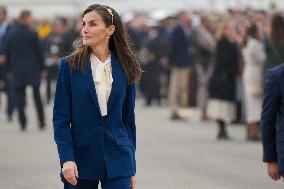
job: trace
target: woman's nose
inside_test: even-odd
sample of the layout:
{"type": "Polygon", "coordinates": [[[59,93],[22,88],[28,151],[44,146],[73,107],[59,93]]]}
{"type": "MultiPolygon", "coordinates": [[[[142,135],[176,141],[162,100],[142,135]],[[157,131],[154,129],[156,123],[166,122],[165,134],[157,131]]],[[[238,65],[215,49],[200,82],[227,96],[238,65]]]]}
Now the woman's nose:
{"type": "Polygon", "coordinates": [[[87,27],[83,27],[82,29],[82,33],[85,34],[89,33],[88,32],[88,28],[87,27]]]}

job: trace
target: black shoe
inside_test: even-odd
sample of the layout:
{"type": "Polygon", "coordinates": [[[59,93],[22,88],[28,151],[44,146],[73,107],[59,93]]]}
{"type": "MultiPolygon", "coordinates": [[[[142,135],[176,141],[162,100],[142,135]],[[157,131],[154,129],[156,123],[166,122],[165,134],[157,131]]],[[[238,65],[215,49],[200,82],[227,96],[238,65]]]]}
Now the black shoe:
{"type": "Polygon", "coordinates": [[[39,126],[40,131],[41,130],[44,130],[46,127],[45,123],[41,123],[39,126]]]}
{"type": "Polygon", "coordinates": [[[21,125],[20,128],[21,131],[26,131],[26,125],[21,125]]]}
{"type": "Polygon", "coordinates": [[[7,115],[7,120],[8,122],[12,122],[13,120],[12,115],[7,115]]]}
{"type": "Polygon", "coordinates": [[[144,107],[148,107],[151,106],[151,102],[146,101],[144,105],[146,106],[144,107]]]}
{"type": "Polygon", "coordinates": [[[217,139],[220,140],[230,140],[231,139],[226,132],[219,132],[217,136],[217,139]]]}
{"type": "Polygon", "coordinates": [[[172,120],[181,120],[182,119],[178,114],[174,113],[173,113],[170,118],[172,120]]]}
{"type": "Polygon", "coordinates": [[[256,142],[261,140],[261,138],[257,135],[253,134],[249,134],[247,137],[247,140],[250,141],[255,141],[256,142]]]}

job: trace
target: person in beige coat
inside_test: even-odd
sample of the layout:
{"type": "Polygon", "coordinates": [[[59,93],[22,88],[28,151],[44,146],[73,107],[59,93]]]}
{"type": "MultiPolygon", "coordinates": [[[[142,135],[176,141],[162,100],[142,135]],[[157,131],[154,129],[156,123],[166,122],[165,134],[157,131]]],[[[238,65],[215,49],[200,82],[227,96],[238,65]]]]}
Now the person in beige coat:
{"type": "Polygon", "coordinates": [[[244,87],[245,106],[247,129],[247,140],[260,140],[260,131],[259,127],[262,99],[262,91],[263,71],[266,58],[266,54],[265,51],[264,46],[260,40],[259,31],[257,27],[253,22],[247,29],[247,33],[246,38],[244,41],[244,45],[242,51],[243,58],[244,62],[243,83],[244,87]]]}

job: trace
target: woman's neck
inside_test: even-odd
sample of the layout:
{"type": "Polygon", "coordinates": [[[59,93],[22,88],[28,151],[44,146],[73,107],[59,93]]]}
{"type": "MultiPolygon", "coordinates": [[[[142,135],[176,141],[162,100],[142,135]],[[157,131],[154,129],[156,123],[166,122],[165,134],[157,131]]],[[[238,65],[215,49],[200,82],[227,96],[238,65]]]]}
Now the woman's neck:
{"type": "Polygon", "coordinates": [[[107,59],[109,56],[109,47],[107,46],[103,46],[105,47],[92,47],[92,51],[97,58],[102,62],[104,63],[107,59]]]}

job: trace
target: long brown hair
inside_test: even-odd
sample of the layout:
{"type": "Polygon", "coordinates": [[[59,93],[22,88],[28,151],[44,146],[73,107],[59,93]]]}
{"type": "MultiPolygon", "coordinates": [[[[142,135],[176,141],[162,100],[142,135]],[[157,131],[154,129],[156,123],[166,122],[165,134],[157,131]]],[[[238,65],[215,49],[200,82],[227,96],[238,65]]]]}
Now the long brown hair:
{"type": "Polygon", "coordinates": [[[279,13],[277,13],[273,15],[271,23],[271,31],[270,36],[273,43],[278,45],[279,44],[283,44],[284,42],[284,20],[283,16],[279,13]]]}
{"type": "Polygon", "coordinates": [[[258,33],[258,28],[256,24],[252,22],[253,23],[249,23],[246,29],[246,34],[243,40],[241,45],[243,48],[247,45],[248,41],[249,36],[250,37],[258,40],[257,31],[258,33]]]}
{"type": "MultiPolygon", "coordinates": [[[[88,7],[83,13],[82,17],[89,12],[94,11],[98,13],[102,18],[107,28],[113,24],[115,26],[115,30],[113,34],[110,38],[109,45],[111,52],[117,57],[118,61],[122,66],[124,71],[127,76],[129,85],[130,84],[141,78],[141,68],[138,62],[137,56],[135,54],[133,50],[133,46],[130,42],[124,25],[122,22],[120,17],[116,11],[110,7],[98,4],[93,4],[88,7]]],[[[78,46],[72,54],[67,57],[70,63],[71,70],[79,69],[81,71],[85,71],[86,67],[86,58],[88,58],[91,52],[91,47],[83,45],[81,38],[78,46]]]]}
{"type": "Polygon", "coordinates": [[[222,19],[224,20],[221,20],[219,25],[215,33],[215,38],[218,40],[222,39],[225,35],[225,31],[227,26],[228,26],[228,21],[226,19],[222,19]]]}

